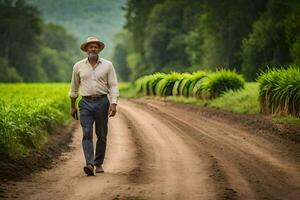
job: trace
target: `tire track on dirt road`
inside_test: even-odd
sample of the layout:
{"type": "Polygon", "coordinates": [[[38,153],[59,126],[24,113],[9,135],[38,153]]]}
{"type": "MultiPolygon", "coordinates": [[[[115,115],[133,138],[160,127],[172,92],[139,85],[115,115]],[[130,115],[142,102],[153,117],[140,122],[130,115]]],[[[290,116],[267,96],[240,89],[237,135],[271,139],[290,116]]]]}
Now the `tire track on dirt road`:
{"type": "MultiPolygon", "coordinates": [[[[139,128],[139,130],[148,130],[140,135],[151,137],[161,137],[160,141],[165,140],[169,142],[165,144],[169,148],[178,148],[178,150],[182,149],[179,144],[182,143],[189,150],[177,156],[179,158],[178,162],[182,162],[182,167],[178,164],[172,164],[177,167],[175,174],[168,175],[171,176],[178,176],[178,182],[183,186],[173,186],[174,189],[187,195],[179,197],[170,195],[170,199],[236,199],[236,191],[229,187],[228,178],[222,166],[219,165],[219,161],[207,150],[206,146],[213,143],[210,143],[203,145],[193,138],[189,136],[189,132],[193,131],[200,136],[199,131],[188,125],[180,121],[175,121],[167,115],[159,110],[155,110],[143,103],[137,102],[122,102],[125,108],[131,108],[129,114],[134,113],[139,116],[143,128],[139,128]],[[194,169],[194,171],[198,171],[198,173],[193,173],[189,172],[188,176],[181,173],[190,169],[194,169]],[[185,179],[196,181],[191,184],[183,184],[185,179]],[[162,124],[164,126],[158,128],[155,126],[162,124]],[[177,142],[170,142],[170,137],[177,142]],[[189,187],[194,189],[194,191],[188,191],[189,187]],[[154,123],[152,118],[156,119],[157,123],[154,123]],[[204,180],[201,184],[197,180],[204,180]],[[191,162],[187,162],[186,159],[191,159],[191,162]],[[167,129],[169,133],[165,134],[167,129]],[[152,122],[152,127],[150,126],[152,122]]],[[[167,180],[165,184],[169,184],[174,181],[169,178],[167,174],[163,174],[159,176],[162,180],[164,178],[167,180]]],[[[159,185],[160,190],[164,187],[158,180],[154,184],[159,185]]],[[[155,169],[152,169],[155,174],[160,174],[159,168],[155,169]]],[[[152,145],[160,145],[155,140],[152,145]]],[[[135,117],[129,115],[130,118],[136,121],[135,117]]],[[[181,113],[176,113],[176,116],[180,116],[181,113]]],[[[169,170],[173,173],[175,168],[169,170]]],[[[151,138],[147,138],[148,144],[151,138]]],[[[166,155],[167,157],[171,155],[166,155]]]]}
{"type": "Polygon", "coordinates": [[[150,100],[126,100],[120,99],[117,116],[109,119],[109,126],[107,154],[104,164],[105,173],[90,177],[85,176],[82,169],[84,161],[81,145],[82,133],[79,124],[71,144],[72,150],[63,154],[60,159],[64,161],[58,162],[53,168],[36,173],[20,181],[6,183],[6,191],[4,195],[8,199],[48,200],[53,199],[77,200],[81,199],[94,200],[102,199],[106,200],[177,199],[205,200],[240,199],[297,199],[300,195],[300,148],[298,144],[267,139],[242,128],[234,123],[208,118],[183,105],[162,102],[150,100]]]}
{"type": "Polygon", "coordinates": [[[196,154],[194,152],[187,143],[174,132],[174,129],[163,123],[162,122],[161,117],[154,116],[144,109],[138,107],[133,103],[122,101],[119,108],[121,112],[126,113],[127,119],[133,122],[138,131],[138,135],[145,151],[146,157],[146,173],[150,179],[150,183],[152,190],[149,199],[217,199],[215,189],[211,182],[207,171],[211,163],[203,160],[196,154]]]}
{"type": "MultiPolygon", "coordinates": [[[[204,147],[217,159],[218,163],[225,172],[230,185],[225,191],[235,190],[238,199],[283,199],[296,198],[300,196],[300,170],[299,159],[300,147],[297,143],[286,141],[282,143],[275,140],[269,140],[246,131],[239,127],[235,127],[234,123],[230,124],[215,120],[210,119],[190,110],[184,108],[184,106],[176,106],[176,104],[154,101],[135,101],[135,103],[155,113],[160,116],[185,130],[185,136],[189,135],[191,137],[204,147]],[[287,146],[292,147],[293,153],[287,150],[287,146]]],[[[225,192],[223,196],[226,200],[227,196],[225,192]]]]}
{"type": "MultiPolygon", "coordinates": [[[[105,173],[96,175],[95,177],[88,177],[83,173],[84,159],[81,144],[82,133],[79,124],[73,136],[73,141],[70,145],[72,150],[63,154],[60,158],[61,161],[50,169],[41,171],[33,174],[17,182],[13,181],[5,183],[4,188],[5,192],[3,195],[5,199],[48,200],[54,199],[59,200],[65,199],[76,200],[86,199],[90,200],[95,199],[119,199],[120,195],[125,198],[136,199],[135,196],[139,196],[144,193],[145,187],[141,188],[133,184],[131,180],[136,180],[136,172],[140,166],[141,152],[137,152],[138,146],[138,142],[133,137],[131,127],[127,122],[123,115],[119,114],[114,118],[110,118],[109,127],[107,154],[104,165],[105,173]]],[[[94,142],[96,137],[94,134],[94,142]]]]}

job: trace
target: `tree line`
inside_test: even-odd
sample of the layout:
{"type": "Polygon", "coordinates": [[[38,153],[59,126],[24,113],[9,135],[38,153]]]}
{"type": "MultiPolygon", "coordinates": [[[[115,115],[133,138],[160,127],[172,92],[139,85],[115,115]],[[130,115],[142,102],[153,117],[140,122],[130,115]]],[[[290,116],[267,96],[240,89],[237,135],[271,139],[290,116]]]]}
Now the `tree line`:
{"type": "Polygon", "coordinates": [[[296,0],[230,0],[224,1],[218,0],[128,0],[125,8],[127,21],[122,31],[116,37],[114,51],[112,56],[121,80],[132,81],[141,76],[158,71],[167,73],[173,71],[183,72],[201,70],[212,70],[220,68],[235,69],[244,75],[247,80],[255,80],[259,72],[269,68],[284,67],[291,65],[300,66],[300,2],[296,0]]]}
{"type": "Polygon", "coordinates": [[[113,37],[122,27],[125,22],[124,11],[120,8],[126,4],[126,0],[115,0],[111,1],[105,0],[90,0],[86,1],[78,0],[26,0],[27,4],[33,5],[37,7],[41,10],[43,18],[48,21],[62,25],[75,35],[79,39],[77,40],[81,42],[85,41],[87,37],[92,36],[97,36],[107,45],[101,53],[104,58],[108,58],[110,56],[112,48],[110,43],[113,43],[113,37]]]}
{"type": "Polygon", "coordinates": [[[74,58],[80,56],[80,52],[78,47],[76,38],[65,30],[64,28],[58,25],[46,22],[40,17],[40,13],[38,9],[28,4],[23,0],[0,0],[0,38],[1,42],[0,55],[0,82],[47,82],[52,81],[57,82],[68,81],[71,76],[72,67],[74,63],[74,58]]]}

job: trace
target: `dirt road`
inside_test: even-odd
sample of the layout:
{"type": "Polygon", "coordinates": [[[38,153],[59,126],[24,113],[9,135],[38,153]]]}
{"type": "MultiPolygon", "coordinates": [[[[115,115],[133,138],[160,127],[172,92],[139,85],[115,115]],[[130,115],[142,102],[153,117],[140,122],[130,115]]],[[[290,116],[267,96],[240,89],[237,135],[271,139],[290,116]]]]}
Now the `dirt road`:
{"type": "Polygon", "coordinates": [[[62,155],[61,162],[51,169],[36,173],[22,181],[7,183],[5,195],[8,199],[36,200],[49,199],[66,199],[70,200],[79,199],[89,200],[108,199],[134,199],[201,199],[205,200],[224,199],[300,199],[300,148],[299,143],[284,141],[277,137],[270,135],[264,136],[256,134],[233,122],[229,123],[221,119],[217,120],[203,115],[192,108],[176,104],[149,100],[137,101],[120,100],[117,117],[110,119],[107,154],[104,166],[106,173],[90,177],[85,176],[82,169],[84,162],[81,146],[81,131],[79,124],[71,145],[73,150],[62,155]]]}

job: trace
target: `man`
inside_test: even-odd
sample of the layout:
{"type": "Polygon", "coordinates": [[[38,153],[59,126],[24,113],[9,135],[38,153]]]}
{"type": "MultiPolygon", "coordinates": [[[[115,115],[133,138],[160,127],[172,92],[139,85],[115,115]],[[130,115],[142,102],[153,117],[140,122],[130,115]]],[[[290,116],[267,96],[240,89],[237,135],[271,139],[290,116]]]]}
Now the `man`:
{"type": "Polygon", "coordinates": [[[81,60],[74,65],[72,74],[71,87],[69,95],[71,99],[71,106],[70,113],[73,117],[78,119],[75,103],[78,96],[78,89],[80,85],[80,94],[82,97],[78,104],[80,112],[80,122],[82,127],[83,135],[82,143],[86,164],[83,171],[89,176],[93,176],[95,172],[94,166],[96,169],[96,173],[104,172],[102,165],[105,156],[108,120],[108,116],[111,117],[115,116],[118,97],[119,95],[117,79],[113,64],[109,61],[99,57],[99,53],[105,47],[104,43],[95,37],[89,37],[86,42],[81,45],[81,50],[87,53],[87,58],[81,60]],[[97,138],[95,155],[94,157],[93,136],[93,124],[95,121],[95,127],[97,138]],[[110,101],[108,99],[107,95],[109,93],[110,101]]]}

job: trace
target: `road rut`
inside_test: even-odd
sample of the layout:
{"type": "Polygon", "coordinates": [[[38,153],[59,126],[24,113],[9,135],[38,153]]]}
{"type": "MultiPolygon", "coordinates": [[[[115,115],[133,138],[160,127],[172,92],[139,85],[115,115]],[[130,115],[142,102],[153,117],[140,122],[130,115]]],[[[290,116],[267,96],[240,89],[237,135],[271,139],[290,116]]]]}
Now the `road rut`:
{"type": "Polygon", "coordinates": [[[20,181],[7,183],[4,196],[8,199],[86,199],[90,200],[97,199],[199,199],[207,200],[226,199],[298,199],[300,195],[300,148],[298,143],[286,141],[282,142],[274,136],[274,140],[253,133],[237,124],[204,116],[189,107],[172,103],[149,100],[125,100],[121,99],[118,106],[118,113],[116,117],[110,119],[109,126],[107,154],[104,165],[105,173],[90,177],[85,176],[82,169],[84,162],[81,146],[82,133],[79,124],[71,144],[72,150],[63,154],[60,159],[64,161],[59,162],[51,169],[35,173],[20,181]]]}

